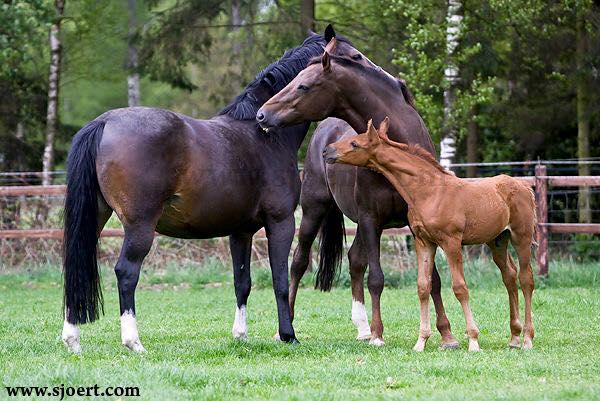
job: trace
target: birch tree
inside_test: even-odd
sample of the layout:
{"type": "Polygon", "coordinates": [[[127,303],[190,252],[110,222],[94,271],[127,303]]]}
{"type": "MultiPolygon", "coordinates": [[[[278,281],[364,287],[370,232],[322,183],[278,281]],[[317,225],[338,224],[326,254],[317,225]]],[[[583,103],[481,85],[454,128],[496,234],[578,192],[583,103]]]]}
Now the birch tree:
{"type": "Polygon", "coordinates": [[[137,7],[136,0],[128,0],[128,35],[127,68],[129,72],[127,79],[128,95],[128,107],[140,106],[140,77],[138,71],[138,52],[136,43],[137,31],[137,7]]]}
{"type": "Polygon", "coordinates": [[[461,32],[462,15],[460,14],[461,10],[461,4],[460,0],[448,0],[446,38],[447,64],[444,71],[445,84],[444,95],[444,107],[443,136],[440,143],[440,164],[448,169],[454,158],[456,151],[456,140],[458,130],[452,120],[452,114],[455,97],[454,91],[459,79],[459,68],[454,56],[458,43],[461,32]]]}
{"type": "Polygon", "coordinates": [[[50,60],[48,86],[48,98],[46,128],[46,137],[42,163],[43,165],[43,177],[42,181],[43,185],[49,185],[51,182],[51,175],[54,165],[54,142],[58,128],[59,119],[58,114],[61,51],[62,49],[60,37],[61,25],[62,19],[64,14],[65,0],[55,0],[55,6],[56,16],[50,27],[49,39],[50,51],[50,60]]]}

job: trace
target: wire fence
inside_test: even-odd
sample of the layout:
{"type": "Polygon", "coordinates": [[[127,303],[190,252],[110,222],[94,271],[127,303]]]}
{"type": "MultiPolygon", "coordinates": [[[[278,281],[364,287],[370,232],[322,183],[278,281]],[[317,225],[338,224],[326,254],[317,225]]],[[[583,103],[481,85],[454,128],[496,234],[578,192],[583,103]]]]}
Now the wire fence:
{"type": "MultiPolygon", "coordinates": [[[[63,226],[61,217],[64,194],[29,196],[0,196],[0,230],[47,229],[58,229],[63,226]]],[[[160,269],[170,265],[201,266],[209,260],[216,260],[227,265],[231,262],[227,238],[203,240],[185,240],[158,236],[145,263],[146,268],[160,269]]],[[[54,238],[0,238],[0,269],[14,269],[29,265],[42,263],[57,264],[61,261],[61,241],[54,238]]],[[[600,260],[600,234],[559,233],[549,232],[548,237],[548,252],[550,260],[567,259],[581,261],[600,260]]],[[[548,223],[578,223],[582,211],[580,204],[581,188],[550,186],[547,194],[548,213],[548,223]]],[[[381,244],[382,265],[387,269],[402,270],[415,265],[411,238],[401,235],[388,235],[383,238],[381,244]]],[[[513,176],[534,177],[537,161],[525,162],[479,163],[475,165],[478,178],[504,173],[513,176]]],[[[42,174],[38,172],[0,172],[0,187],[41,185],[42,174]]],[[[547,169],[547,175],[577,176],[579,160],[550,160],[543,162],[547,169]]],[[[100,261],[109,264],[114,264],[120,251],[122,238],[102,238],[100,242],[100,261]]],[[[600,223],[600,186],[587,187],[588,211],[592,223],[600,223]]],[[[255,236],[252,264],[263,267],[268,266],[266,243],[264,236],[255,236]]],[[[593,175],[600,175],[600,158],[585,160],[593,175]]],[[[487,254],[486,247],[470,247],[466,254],[476,258],[487,254]]],[[[459,176],[466,176],[467,169],[472,164],[455,164],[450,167],[459,176]]],[[[65,180],[65,171],[54,171],[52,175],[54,184],[63,184],[65,180]]],[[[118,229],[122,226],[114,214],[106,228],[118,229]]],[[[297,228],[301,218],[299,207],[296,213],[297,228]]],[[[316,262],[317,252],[313,251],[313,266],[316,262]]],[[[347,221],[347,227],[354,228],[354,223],[347,221]]],[[[350,237],[347,246],[352,242],[350,237]]]]}

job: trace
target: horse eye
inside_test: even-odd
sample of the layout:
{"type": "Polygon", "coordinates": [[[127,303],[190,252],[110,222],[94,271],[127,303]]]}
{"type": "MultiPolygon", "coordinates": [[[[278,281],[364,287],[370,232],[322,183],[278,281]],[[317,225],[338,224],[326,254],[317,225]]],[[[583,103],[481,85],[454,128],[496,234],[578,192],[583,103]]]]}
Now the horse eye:
{"type": "Polygon", "coordinates": [[[296,88],[303,91],[308,91],[309,89],[310,88],[306,86],[301,84],[302,85],[300,85],[296,88]]]}
{"type": "Polygon", "coordinates": [[[358,60],[357,61],[362,59],[362,55],[360,54],[356,54],[350,57],[354,60],[358,60]]]}
{"type": "Polygon", "coordinates": [[[352,148],[354,148],[355,149],[360,147],[356,141],[352,141],[351,144],[352,148]]]}

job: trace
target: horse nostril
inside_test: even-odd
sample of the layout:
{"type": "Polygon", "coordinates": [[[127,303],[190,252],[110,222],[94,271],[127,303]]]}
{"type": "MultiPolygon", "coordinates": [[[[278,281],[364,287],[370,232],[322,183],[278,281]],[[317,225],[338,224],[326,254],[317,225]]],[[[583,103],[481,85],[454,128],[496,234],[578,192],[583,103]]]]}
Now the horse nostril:
{"type": "Polygon", "coordinates": [[[256,117],[257,121],[261,122],[264,121],[265,118],[264,113],[260,112],[259,112],[256,117]]]}

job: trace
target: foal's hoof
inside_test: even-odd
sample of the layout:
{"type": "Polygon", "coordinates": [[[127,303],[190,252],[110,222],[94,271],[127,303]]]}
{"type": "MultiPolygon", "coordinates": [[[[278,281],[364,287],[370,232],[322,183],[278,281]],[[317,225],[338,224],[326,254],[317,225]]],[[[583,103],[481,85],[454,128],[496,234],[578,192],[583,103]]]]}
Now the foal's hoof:
{"type": "Polygon", "coordinates": [[[523,345],[523,350],[531,350],[533,347],[532,339],[528,338],[524,338],[523,345]]]}
{"type": "Polygon", "coordinates": [[[520,340],[519,336],[513,336],[511,339],[511,340],[508,345],[510,349],[520,349],[521,347],[520,340]]]}
{"type": "Polygon", "coordinates": [[[470,339],[469,342],[468,350],[471,352],[477,352],[481,351],[480,347],[477,341],[478,340],[470,339]]]}
{"type": "Polygon", "coordinates": [[[451,350],[458,349],[459,347],[459,343],[457,340],[453,340],[453,341],[442,342],[440,346],[440,350],[451,350]]]}
{"type": "Polygon", "coordinates": [[[384,340],[381,338],[372,338],[369,342],[370,345],[378,347],[384,346],[385,344],[384,340]]]}
{"type": "Polygon", "coordinates": [[[247,341],[248,339],[248,337],[247,332],[243,331],[239,331],[234,328],[232,331],[233,338],[236,340],[241,341],[247,341]]]}
{"type": "Polygon", "coordinates": [[[78,355],[81,354],[81,349],[80,342],[79,338],[75,337],[64,337],[62,338],[63,342],[71,352],[78,355]]]}
{"type": "Polygon", "coordinates": [[[135,339],[137,340],[128,341],[124,341],[123,344],[125,347],[137,353],[144,353],[148,352],[146,350],[141,343],[139,339],[135,339]]]}
{"type": "Polygon", "coordinates": [[[371,340],[372,337],[370,331],[369,333],[359,334],[357,335],[356,339],[359,341],[366,341],[371,340]]]}
{"type": "Polygon", "coordinates": [[[282,341],[280,337],[279,332],[276,332],[274,336],[273,335],[273,340],[278,341],[282,341]]]}

